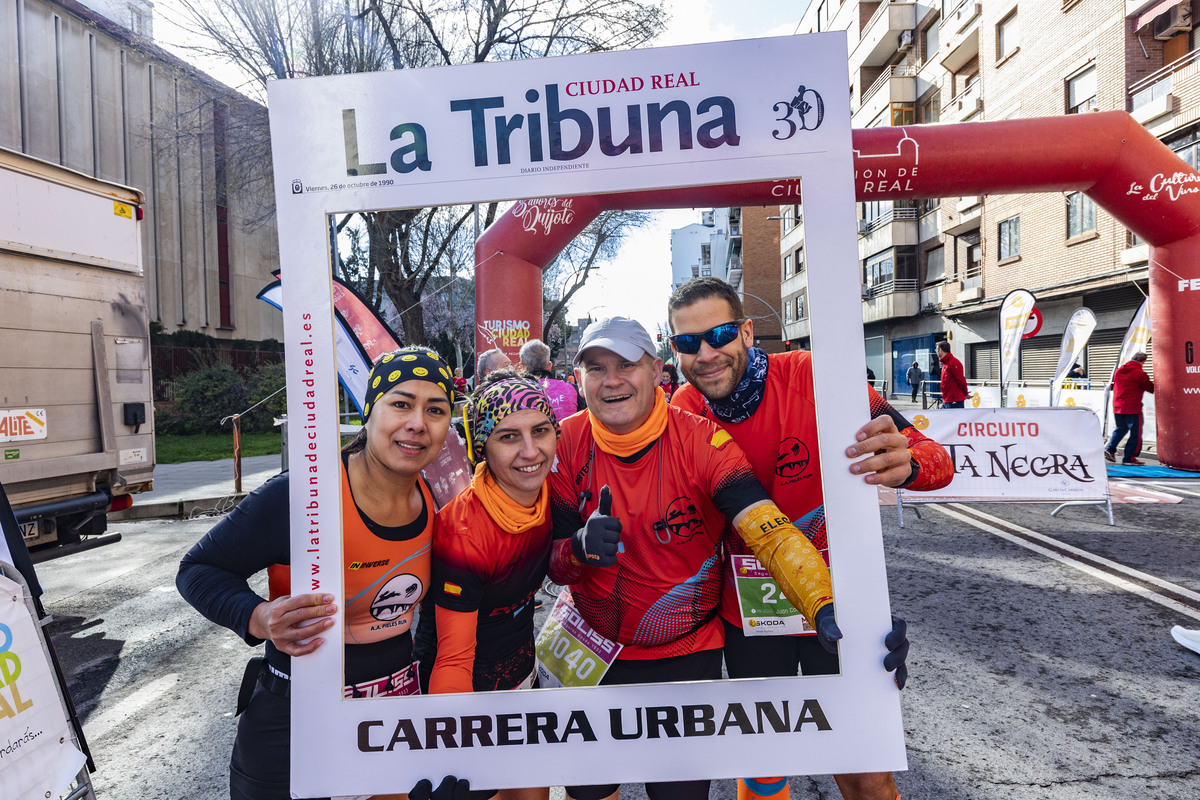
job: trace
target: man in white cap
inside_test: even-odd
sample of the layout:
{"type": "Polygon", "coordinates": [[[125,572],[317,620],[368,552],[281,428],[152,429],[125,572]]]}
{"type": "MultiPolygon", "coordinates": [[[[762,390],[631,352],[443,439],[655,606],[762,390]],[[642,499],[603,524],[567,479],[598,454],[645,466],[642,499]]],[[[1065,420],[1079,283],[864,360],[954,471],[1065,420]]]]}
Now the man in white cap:
{"type": "MultiPolygon", "coordinates": [[[[555,465],[550,478],[554,541],[549,574],[557,583],[569,585],[578,612],[597,633],[624,646],[600,683],[606,685],[720,679],[723,630],[717,611],[722,582],[720,534],[731,523],[832,652],[842,635],[834,619],[828,568],[817,550],[768,497],[733,438],[711,422],[668,405],[659,384],[663,364],[647,331],[633,319],[613,317],[595,321],[583,331],[575,368],[588,408],[563,422],[555,465]]],[[[708,797],[709,780],[646,784],[649,800],[703,800],[708,797]]],[[[617,784],[568,787],[567,794],[575,800],[599,800],[616,794],[617,784]]],[[[901,662],[907,642],[894,644],[901,662]]]]}

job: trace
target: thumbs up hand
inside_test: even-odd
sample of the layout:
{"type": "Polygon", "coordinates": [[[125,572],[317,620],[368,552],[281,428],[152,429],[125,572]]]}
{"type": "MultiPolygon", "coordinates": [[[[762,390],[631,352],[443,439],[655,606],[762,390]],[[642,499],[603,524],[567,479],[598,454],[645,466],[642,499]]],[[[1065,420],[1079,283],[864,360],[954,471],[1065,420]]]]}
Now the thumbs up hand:
{"type": "Polygon", "coordinates": [[[619,518],[611,515],[612,507],[612,500],[610,488],[606,485],[601,488],[598,508],[588,519],[583,527],[577,530],[572,538],[572,550],[577,560],[583,565],[595,567],[606,567],[616,565],[620,534],[622,527],[619,518]]]}

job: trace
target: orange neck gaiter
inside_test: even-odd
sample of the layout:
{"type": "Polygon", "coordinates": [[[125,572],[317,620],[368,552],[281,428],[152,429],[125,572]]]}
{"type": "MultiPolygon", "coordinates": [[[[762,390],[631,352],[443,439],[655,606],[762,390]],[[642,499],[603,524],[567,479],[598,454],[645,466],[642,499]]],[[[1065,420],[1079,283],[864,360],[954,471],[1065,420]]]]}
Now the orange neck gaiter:
{"type": "Polygon", "coordinates": [[[592,434],[598,446],[603,452],[620,457],[627,457],[645,448],[663,435],[667,425],[668,415],[667,404],[664,391],[660,386],[655,389],[655,403],[647,420],[635,430],[625,434],[617,434],[610,431],[588,410],[592,434]]]}
{"type": "Polygon", "coordinates": [[[486,462],[480,462],[477,466],[470,486],[492,520],[503,530],[512,534],[519,534],[545,523],[548,514],[549,488],[544,482],[533,508],[522,506],[515,501],[498,485],[487,466],[486,462]]]}

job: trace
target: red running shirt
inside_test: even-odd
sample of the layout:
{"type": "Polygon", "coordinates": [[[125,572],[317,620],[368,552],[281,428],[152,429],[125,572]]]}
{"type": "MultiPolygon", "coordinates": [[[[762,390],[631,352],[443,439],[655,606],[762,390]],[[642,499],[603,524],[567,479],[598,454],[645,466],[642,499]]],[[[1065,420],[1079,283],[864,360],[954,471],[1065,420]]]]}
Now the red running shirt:
{"type": "Polygon", "coordinates": [[[433,542],[433,585],[431,594],[437,606],[438,647],[431,685],[432,692],[507,690],[518,686],[534,669],[533,633],[533,599],[547,572],[550,550],[550,521],[522,533],[514,534],[501,529],[490,517],[470,485],[437,513],[433,542]]]}
{"type": "MultiPolygon", "coordinates": [[[[823,499],[811,357],[808,351],[793,351],[779,354],[769,354],[766,387],[762,401],[750,418],[740,423],[728,423],[718,420],[699,391],[691,384],[681,387],[672,398],[672,405],[705,417],[729,432],[748,457],[756,477],[781,509],[808,537],[829,563],[823,499]]],[[[898,430],[907,436],[912,454],[920,466],[917,481],[905,488],[911,490],[931,490],[947,485],[954,471],[946,449],[921,434],[885,400],[868,386],[872,419],[886,414],[892,416],[898,430]]],[[[726,568],[727,589],[722,598],[721,615],[732,624],[740,625],[739,607],[731,569],[726,568]]],[[[727,530],[724,539],[730,554],[750,554],[749,549],[735,531],[727,530]]]]}
{"type": "Polygon", "coordinates": [[[648,450],[635,460],[616,458],[594,445],[590,414],[578,414],[563,422],[555,466],[550,477],[555,538],[570,537],[598,507],[600,488],[609,485],[613,502],[612,513],[622,521],[621,546],[617,565],[606,568],[583,567],[581,580],[570,587],[580,613],[597,632],[624,645],[619,659],[649,659],[673,657],[723,646],[723,630],[716,616],[723,564],[719,538],[727,517],[766,497],[736,443],[712,423],[675,408],[668,408],[667,430],[648,450]],[[580,509],[583,492],[591,493],[580,509]]]}

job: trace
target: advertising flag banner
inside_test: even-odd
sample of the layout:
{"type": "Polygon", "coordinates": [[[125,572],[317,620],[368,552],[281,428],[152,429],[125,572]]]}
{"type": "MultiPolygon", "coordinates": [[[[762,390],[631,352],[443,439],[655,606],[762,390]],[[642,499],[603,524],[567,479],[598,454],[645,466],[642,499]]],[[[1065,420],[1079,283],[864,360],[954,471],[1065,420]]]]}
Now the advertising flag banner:
{"type": "Polygon", "coordinates": [[[1073,314],[1067,324],[1064,334],[1052,389],[1051,405],[1058,405],[1063,383],[1071,369],[1079,360],[1097,324],[1094,313],[1089,308],[1079,308],[1073,314]]]}
{"type": "MultiPolygon", "coordinates": [[[[1152,323],[1149,298],[1146,297],[1133,318],[1124,338],[1117,364],[1114,368],[1114,376],[1117,368],[1129,361],[1136,352],[1146,352],[1152,333],[1152,323]]],[[[1111,376],[1108,383],[1112,383],[1111,376]]]]}
{"type": "Polygon", "coordinates": [[[1025,290],[1014,290],[1007,295],[1001,305],[999,312],[1000,374],[1000,385],[1007,384],[1012,367],[1019,363],[1019,355],[1023,332],[1034,307],[1035,299],[1031,293],[1025,290]]]}
{"type": "Polygon", "coordinates": [[[1099,418],[1087,408],[983,408],[958,410],[929,410],[913,416],[913,423],[922,433],[944,445],[951,455],[956,473],[948,486],[937,491],[903,493],[903,503],[967,501],[1105,501],[1108,488],[1099,418]]]}
{"type": "MultiPolygon", "coordinates": [[[[289,448],[291,482],[291,585],[343,598],[341,474],[337,432],[338,316],[329,267],[329,214],[523,200],[533,230],[550,239],[572,204],[543,199],[698,187],[710,199],[743,182],[776,181],[781,203],[804,188],[806,247],[814,264],[845,264],[857,260],[854,173],[844,31],[811,35],[270,82],[268,91],[283,284],[289,420],[313,428],[303,447],[289,448]]],[[[880,665],[890,621],[880,524],[874,490],[845,469],[822,474],[831,562],[841,640],[839,675],[356,699],[343,699],[344,633],[340,609],[320,648],[292,661],[291,791],[299,797],[404,793],[419,779],[455,774],[481,787],[504,788],[765,775],[893,771],[907,768],[898,691],[880,665]]],[[[822,460],[844,460],[842,445],[870,414],[865,399],[847,401],[843,387],[862,380],[861,287],[854,271],[813,268],[810,275],[814,378],[822,460]]],[[[489,330],[516,331],[523,314],[518,308],[489,330]]]]}
{"type": "Polygon", "coordinates": [[[32,618],[29,606],[24,601],[24,590],[18,583],[0,574],[0,798],[60,797],[85,763],[85,757],[74,744],[74,736],[59,696],[55,675],[32,618]]]}

